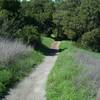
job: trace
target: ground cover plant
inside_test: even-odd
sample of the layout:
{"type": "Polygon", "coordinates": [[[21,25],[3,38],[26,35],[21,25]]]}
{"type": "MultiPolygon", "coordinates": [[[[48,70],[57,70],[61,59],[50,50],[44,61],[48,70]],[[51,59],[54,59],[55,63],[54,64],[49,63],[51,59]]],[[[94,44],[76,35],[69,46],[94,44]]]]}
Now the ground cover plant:
{"type": "Polygon", "coordinates": [[[100,86],[94,83],[97,82],[97,84],[100,80],[97,78],[95,77],[98,76],[99,78],[99,72],[96,71],[100,69],[98,64],[100,64],[100,60],[99,55],[98,55],[95,53],[83,50],[83,51],[77,48],[72,45],[72,42],[69,42],[63,41],[61,44],[60,48],[65,49],[64,51],[59,54],[58,59],[52,71],[49,76],[47,84],[47,100],[96,100],[97,86],[100,86]],[[95,63],[93,64],[97,64],[97,66],[92,66],[91,66],[89,63],[94,60],[95,63]],[[88,53],[89,57],[95,57],[94,59],[92,58],[90,59],[91,61],[87,61],[88,57],[86,56],[88,53]],[[80,55],[79,51],[81,52],[81,61],[80,58],[78,55],[79,53],[80,55]],[[95,70],[93,70],[91,69],[96,67],[99,69],[95,70]],[[93,74],[97,74],[96,75],[93,79],[93,74]],[[82,54],[85,54],[85,57],[82,56],[82,54]],[[95,79],[98,79],[98,81],[95,81],[95,79]],[[88,68],[86,66],[87,64],[88,68]],[[78,57],[78,61],[77,59],[78,57]],[[88,62],[88,64],[86,63],[88,62]],[[88,66],[90,65],[90,67],[88,66]],[[82,63],[83,62],[85,63],[82,63]]]}
{"type": "MultiPolygon", "coordinates": [[[[14,83],[16,83],[21,80],[30,73],[33,69],[34,68],[43,61],[44,56],[45,57],[42,52],[40,52],[36,51],[33,47],[25,45],[25,44],[19,41],[13,41],[1,39],[0,42],[0,98],[7,93],[5,92],[8,91],[9,87],[14,86],[14,83]]],[[[46,45],[48,44],[49,48],[50,46],[53,41],[54,40],[44,37],[43,40],[43,44],[46,45]]]]}

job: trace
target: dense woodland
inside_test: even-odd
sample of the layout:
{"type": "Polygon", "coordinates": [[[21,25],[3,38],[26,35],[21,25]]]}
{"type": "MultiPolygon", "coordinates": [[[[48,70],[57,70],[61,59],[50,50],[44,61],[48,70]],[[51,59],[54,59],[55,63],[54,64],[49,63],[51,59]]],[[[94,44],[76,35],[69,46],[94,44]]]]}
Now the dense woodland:
{"type": "Polygon", "coordinates": [[[35,42],[40,40],[40,36],[41,34],[45,34],[50,35],[52,32],[53,23],[52,21],[53,7],[53,3],[51,1],[47,0],[42,0],[44,1],[39,0],[35,0],[28,2],[26,1],[20,2],[17,0],[2,0],[0,3],[0,23],[1,27],[0,32],[1,37],[15,39],[20,39],[29,44],[29,43],[34,44],[35,42]]]}
{"type": "Polygon", "coordinates": [[[100,51],[100,5],[99,6],[100,0],[57,0],[54,2],[50,0],[29,0],[31,1],[23,0],[22,2],[18,0],[1,0],[0,3],[0,37],[14,39],[20,39],[28,44],[32,44],[32,45],[39,41],[40,42],[41,35],[52,36],[57,39],[62,39],[75,41],[78,45],[79,46],[94,50],[95,51],[100,51]]]}

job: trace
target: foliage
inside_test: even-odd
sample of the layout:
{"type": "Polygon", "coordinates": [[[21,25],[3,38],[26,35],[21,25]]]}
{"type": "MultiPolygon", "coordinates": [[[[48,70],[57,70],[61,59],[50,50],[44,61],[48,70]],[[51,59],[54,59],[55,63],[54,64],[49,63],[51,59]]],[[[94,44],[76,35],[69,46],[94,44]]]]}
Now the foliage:
{"type": "MultiPolygon", "coordinates": [[[[63,0],[65,1],[61,0],[63,1],[58,3],[60,4],[57,6],[56,5],[56,10],[54,16],[56,15],[56,19],[59,19],[60,17],[59,25],[60,25],[59,27],[63,30],[57,34],[60,34],[61,36],[66,33],[67,37],[70,37],[68,36],[73,35],[74,39],[72,38],[67,38],[69,39],[76,40],[74,41],[79,41],[79,40],[81,41],[83,34],[89,32],[93,30],[95,30],[100,27],[100,4],[99,6],[100,1],[98,0],[92,1],[94,0],[63,0]],[[69,33],[71,32],[72,34],[69,33]]],[[[100,48],[95,48],[91,46],[92,51],[93,50],[98,49],[100,48]]],[[[57,30],[59,30],[58,26],[56,25],[57,30]]],[[[99,35],[96,36],[99,38],[99,35]]],[[[94,43],[96,39],[97,38],[95,38],[94,43]]],[[[55,20],[54,22],[56,23],[55,20]]],[[[85,40],[84,41],[85,43],[85,40]]]]}
{"type": "Polygon", "coordinates": [[[10,0],[1,0],[0,3],[0,7],[1,9],[5,9],[14,13],[18,11],[20,8],[20,2],[17,0],[12,0],[14,1],[10,0]]]}
{"type": "Polygon", "coordinates": [[[7,38],[16,39],[20,38],[29,44],[30,43],[37,42],[37,40],[40,40],[41,33],[50,36],[52,34],[53,26],[52,18],[54,6],[53,8],[53,2],[49,0],[38,0],[28,1],[30,2],[24,1],[20,2],[19,0],[2,0],[0,3],[0,28],[1,26],[0,33],[0,37],[7,38]]]}
{"type": "Polygon", "coordinates": [[[6,89],[10,83],[12,79],[13,75],[12,77],[12,72],[8,70],[4,69],[5,70],[0,70],[0,96],[2,96],[3,92],[7,90],[6,89]]]}
{"type": "MultiPolygon", "coordinates": [[[[74,47],[71,42],[63,41],[62,42],[60,48],[65,50],[59,54],[61,55],[58,56],[58,60],[57,60],[55,65],[49,76],[49,78],[47,84],[47,100],[52,100],[50,99],[55,100],[95,100],[96,96],[95,97],[94,92],[95,90],[91,91],[92,87],[87,85],[88,84],[81,84],[81,86],[77,85],[78,79],[76,82],[77,77],[79,77],[83,71],[84,69],[84,67],[80,66],[79,62],[76,62],[75,58],[76,56],[77,48],[74,47]]],[[[87,82],[87,81],[81,78],[84,81],[82,82],[87,82]]],[[[84,73],[85,75],[85,72],[84,73]]]]}
{"type": "Polygon", "coordinates": [[[34,7],[35,13],[36,11],[35,15],[36,19],[41,23],[41,25],[40,29],[42,29],[41,32],[42,30],[44,34],[45,32],[49,37],[52,33],[52,29],[53,25],[52,19],[53,9],[54,9],[53,4],[50,0],[41,0],[43,1],[39,0],[35,0],[37,1],[34,1],[34,6],[33,4],[34,7]]]}
{"type": "Polygon", "coordinates": [[[77,36],[77,35],[74,31],[70,30],[66,30],[64,34],[66,35],[68,39],[72,40],[76,40],[77,36]]]}
{"type": "Polygon", "coordinates": [[[62,0],[61,5],[59,7],[60,10],[66,10],[71,11],[75,11],[74,7],[75,8],[76,8],[81,4],[81,0],[62,0]]]}
{"type": "Polygon", "coordinates": [[[5,90],[5,85],[4,87],[3,83],[0,82],[0,96],[2,91],[3,93],[5,90]]]}
{"type": "Polygon", "coordinates": [[[50,48],[51,44],[55,41],[54,40],[48,37],[41,36],[43,37],[41,37],[42,39],[42,45],[43,43],[46,47],[50,48]]]}
{"type": "MultiPolygon", "coordinates": [[[[23,43],[19,41],[15,41],[3,40],[1,38],[0,43],[0,100],[1,98],[9,88],[9,87],[14,86],[16,82],[18,82],[23,79],[26,75],[28,75],[29,72],[33,70],[34,67],[42,62],[44,57],[44,54],[41,49],[43,49],[43,47],[39,48],[38,49],[42,52],[37,51],[33,48],[24,44],[23,43]]],[[[49,48],[53,41],[52,39],[44,37],[42,37],[42,43],[44,46],[48,46],[48,48],[49,48]]]]}
{"type": "Polygon", "coordinates": [[[14,57],[17,58],[15,57],[23,56],[32,52],[33,48],[29,46],[27,46],[21,42],[19,41],[14,41],[2,39],[0,39],[0,65],[4,64],[5,66],[8,62],[9,63],[10,60],[8,59],[13,59],[14,61],[14,57]]]}
{"type": "Polygon", "coordinates": [[[11,72],[6,70],[2,70],[1,72],[0,70],[0,83],[4,83],[2,84],[7,85],[10,81],[12,77],[12,73],[11,72]]]}
{"type": "Polygon", "coordinates": [[[36,27],[30,26],[24,26],[21,31],[20,29],[17,33],[18,38],[20,38],[25,42],[29,44],[30,44],[34,45],[35,43],[40,41],[40,39],[41,41],[40,36],[38,32],[38,29],[36,27]]]}
{"type": "Polygon", "coordinates": [[[35,0],[28,2],[24,2],[23,0],[22,5],[22,12],[23,12],[25,16],[32,25],[37,26],[40,31],[40,33],[43,33],[50,36],[52,34],[52,30],[53,24],[52,19],[53,11],[54,7],[52,1],[48,0],[35,0]]]}
{"type": "Polygon", "coordinates": [[[82,37],[81,43],[84,47],[91,48],[95,51],[100,51],[100,29],[98,28],[99,29],[95,29],[89,32],[85,33],[84,34],[82,37]]]}

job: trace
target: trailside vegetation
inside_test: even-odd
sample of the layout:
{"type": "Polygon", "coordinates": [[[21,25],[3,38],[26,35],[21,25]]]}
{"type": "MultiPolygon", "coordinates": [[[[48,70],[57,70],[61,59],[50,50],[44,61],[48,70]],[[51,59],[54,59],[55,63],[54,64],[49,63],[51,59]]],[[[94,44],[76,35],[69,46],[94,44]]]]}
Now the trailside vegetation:
{"type": "Polygon", "coordinates": [[[14,86],[14,84],[23,79],[24,76],[28,75],[29,72],[32,71],[33,68],[42,61],[45,55],[43,49],[44,51],[44,47],[49,49],[50,46],[53,41],[53,39],[47,38],[42,36],[51,36],[51,35],[53,28],[53,16],[52,18],[54,8],[54,4],[52,1],[48,0],[29,0],[31,1],[23,0],[24,1],[16,0],[0,0],[0,99],[5,95],[9,88],[9,87],[14,86]],[[38,46],[41,45],[41,48],[38,46]]]}
{"type": "Polygon", "coordinates": [[[88,48],[93,50],[94,51],[98,51],[99,53],[100,49],[100,15],[99,17],[100,13],[100,0],[69,0],[57,0],[57,2],[55,2],[55,5],[56,9],[54,15],[54,19],[53,19],[56,25],[56,33],[58,37],[58,38],[62,38],[65,39],[65,38],[69,40],[76,41],[82,48],[82,46],[86,48],[88,47],[88,48]],[[93,43],[93,47],[92,45],[93,43]]]}
{"type": "Polygon", "coordinates": [[[57,60],[54,66],[54,67],[49,75],[47,85],[47,89],[46,87],[47,92],[46,97],[47,95],[47,100],[96,100],[97,92],[99,88],[100,84],[100,75],[99,73],[100,69],[99,64],[100,66],[100,54],[92,52],[77,48],[73,45],[73,42],[66,41],[62,41],[60,47],[60,48],[62,51],[59,55],[57,60]]]}

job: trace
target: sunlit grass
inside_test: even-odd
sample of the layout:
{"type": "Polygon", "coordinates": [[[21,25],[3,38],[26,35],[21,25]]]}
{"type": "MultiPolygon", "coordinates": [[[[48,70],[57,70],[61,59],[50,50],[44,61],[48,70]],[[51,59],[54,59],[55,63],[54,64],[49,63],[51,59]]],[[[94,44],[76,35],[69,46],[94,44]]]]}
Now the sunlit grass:
{"type": "Polygon", "coordinates": [[[46,37],[42,37],[42,42],[46,47],[50,48],[51,44],[55,41],[53,39],[46,37]]]}
{"type": "MultiPolygon", "coordinates": [[[[91,90],[91,86],[89,86],[86,84],[88,83],[79,85],[77,84],[80,80],[77,79],[85,69],[85,68],[78,63],[75,59],[76,53],[78,49],[72,45],[72,42],[63,41],[61,44],[60,48],[62,49],[67,48],[64,51],[59,54],[58,58],[54,67],[52,70],[52,71],[49,76],[47,84],[47,100],[95,100],[96,94],[95,96],[95,91],[93,90],[91,90]]],[[[87,80],[82,80],[85,81],[87,80]]]]}

